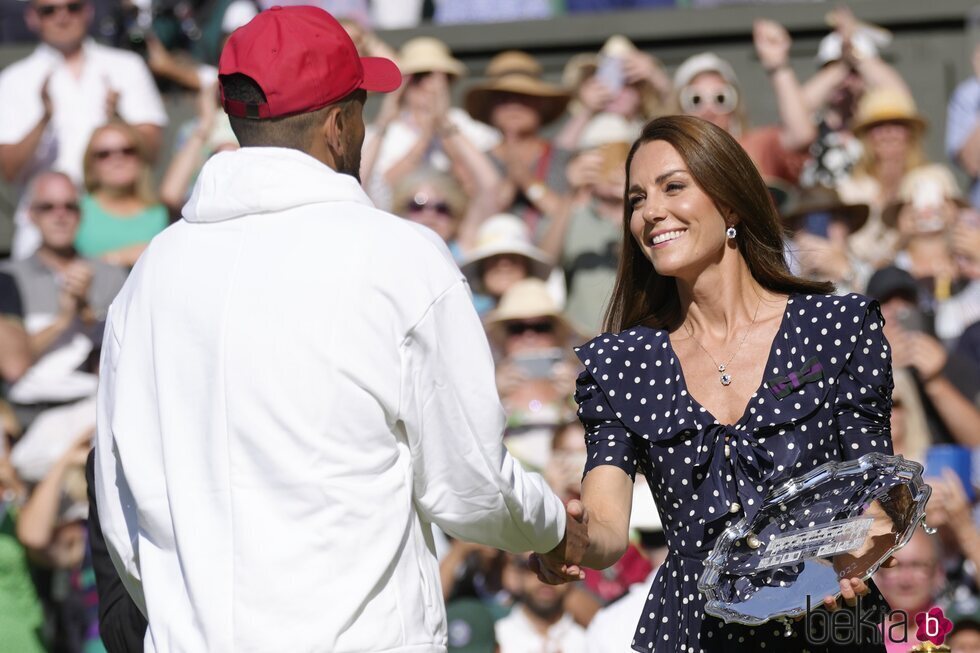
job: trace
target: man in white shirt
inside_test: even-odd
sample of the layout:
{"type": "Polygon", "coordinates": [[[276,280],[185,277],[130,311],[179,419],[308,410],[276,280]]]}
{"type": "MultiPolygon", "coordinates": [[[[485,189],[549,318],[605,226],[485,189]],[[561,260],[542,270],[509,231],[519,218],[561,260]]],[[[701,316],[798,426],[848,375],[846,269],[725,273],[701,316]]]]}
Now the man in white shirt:
{"type": "MultiPolygon", "coordinates": [[[[24,375],[9,388],[8,397],[24,429],[43,411],[94,397],[98,380],[93,368],[101,343],[105,317],[109,306],[127,278],[124,270],[97,260],[86,259],[77,253],[74,244],[80,221],[78,193],[70,179],[62,173],[46,172],[35,178],[25,196],[30,219],[40,234],[41,244],[37,251],[26,259],[5,264],[2,268],[15,278],[24,308],[24,324],[29,335],[34,362],[24,375]]],[[[74,430],[92,426],[94,406],[85,401],[82,422],[74,430]]]]}
{"type": "MultiPolygon", "coordinates": [[[[12,64],[0,72],[0,171],[6,179],[22,186],[39,171],[52,170],[64,172],[77,184],[81,184],[83,155],[93,130],[116,117],[136,126],[152,156],[158,150],[167,118],[161,98],[147,67],[138,54],[97,44],[86,35],[94,11],[87,0],[30,0],[26,10],[27,23],[42,41],[29,56],[12,64]]],[[[37,248],[40,240],[21,209],[17,216],[12,255],[23,259],[37,248]]]]}
{"type": "MultiPolygon", "coordinates": [[[[494,386],[493,361],[464,278],[441,239],[428,229],[375,209],[356,179],[364,130],[362,111],[367,90],[387,92],[397,88],[402,76],[390,60],[361,58],[341,25],[320,8],[299,6],[269,9],[232,35],[219,62],[224,106],[243,149],[216,154],[204,165],[182,219],[152,240],[109,312],[102,360],[95,465],[96,498],[103,531],[115,567],[149,623],[143,647],[151,651],[442,652],[446,647],[446,621],[431,524],[456,537],[511,550],[551,551],[545,558],[578,561],[588,541],[580,503],[565,509],[539,476],[522,471],[502,446],[504,415],[494,386]]],[[[578,578],[581,570],[570,564],[566,576],[578,578]]]]}
{"type": "Polygon", "coordinates": [[[571,585],[552,585],[543,583],[530,567],[528,556],[511,556],[509,563],[518,592],[518,602],[507,617],[500,619],[494,626],[500,653],[586,653],[586,632],[565,609],[564,601],[571,585]]]}

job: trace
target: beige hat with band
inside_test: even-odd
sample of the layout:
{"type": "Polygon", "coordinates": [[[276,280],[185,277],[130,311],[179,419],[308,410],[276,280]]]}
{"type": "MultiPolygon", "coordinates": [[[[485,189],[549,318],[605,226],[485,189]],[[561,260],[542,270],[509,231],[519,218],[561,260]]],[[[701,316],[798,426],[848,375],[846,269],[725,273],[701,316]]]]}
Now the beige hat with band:
{"type": "Polygon", "coordinates": [[[549,124],[562,115],[570,99],[570,95],[566,89],[546,82],[541,79],[544,70],[535,59],[526,53],[518,51],[505,51],[495,56],[488,65],[486,73],[489,80],[468,90],[464,99],[464,107],[472,117],[482,122],[489,124],[495,97],[505,94],[521,95],[533,99],[543,125],[549,124]]]}
{"type": "Polygon", "coordinates": [[[463,62],[453,57],[447,45],[440,40],[432,37],[417,37],[404,43],[397,56],[397,61],[399,68],[404,75],[433,72],[439,72],[458,77],[464,76],[467,72],[467,68],[463,62]]]}

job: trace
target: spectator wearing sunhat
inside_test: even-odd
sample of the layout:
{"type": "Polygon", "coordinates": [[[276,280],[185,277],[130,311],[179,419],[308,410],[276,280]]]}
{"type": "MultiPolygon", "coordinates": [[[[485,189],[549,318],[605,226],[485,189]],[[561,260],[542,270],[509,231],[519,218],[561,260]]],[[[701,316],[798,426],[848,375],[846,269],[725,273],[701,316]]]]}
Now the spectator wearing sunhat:
{"type": "Polygon", "coordinates": [[[896,252],[897,234],[886,227],[881,220],[881,211],[896,198],[904,176],[913,169],[928,162],[922,146],[922,140],[927,121],[919,114],[912,96],[901,90],[887,87],[870,90],[861,97],[852,125],[852,131],[862,144],[863,155],[854,167],[852,175],[839,183],[837,189],[845,203],[866,203],[870,209],[869,221],[852,239],[852,245],[859,256],[876,267],[890,263],[896,252]]]}
{"type": "Polygon", "coordinates": [[[452,55],[447,45],[434,37],[418,37],[406,42],[396,56],[405,81],[400,91],[385,98],[383,105],[365,138],[361,171],[370,195],[379,207],[391,209],[391,188],[400,179],[425,166],[460,175],[465,185],[473,192],[479,184],[495,185],[499,177],[484,153],[500,142],[499,134],[491,127],[473,119],[464,111],[451,105],[451,87],[467,74],[466,66],[452,55]]]}
{"type": "Polygon", "coordinates": [[[734,137],[750,155],[763,176],[780,178],[795,184],[806,158],[806,151],[816,134],[795,73],[789,62],[789,52],[792,41],[786,29],[774,21],[761,19],[754,22],[753,39],[756,53],[771,82],[779,110],[779,123],[750,129],[738,80],[730,63],[710,51],[691,56],[679,66],[674,75],[674,94],[670,108],[671,112],[695,116],[713,123],[734,137]]]}
{"type": "Polygon", "coordinates": [[[857,110],[859,101],[866,91],[877,88],[891,88],[908,93],[908,87],[898,72],[880,57],[879,51],[891,42],[891,33],[878,26],[858,21],[849,8],[841,6],[828,13],[828,22],[835,29],[820,41],[815,59],[819,70],[804,83],[803,92],[808,108],[815,117],[817,136],[810,149],[811,157],[804,168],[800,181],[803,186],[823,185],[834,186],[849,175],[861,156],[862,150],[860,143],[851,131],[851,121],[857,110]]]}
{"type": "MultiPolygon", "coordinates": [[[[518,281],[531,277],[543,280],[552,278],[553,263],[547,254],[532,244],[526,225],[515,215],[505,213],[492,216],[481,225],[476,235],[475,246],[467,255],[460,266],[476,296],[478,310],[483,314],[494,307],[504,294],[518,281]]],[[[550,285],[551,294],[560,306],[565,300],[564,285],[559,275],[550,285]]]]}
{"type": "Polygon", "coordinates": [[[562,314],[543,281],[532,277],[515,283],[503,296],[498,307],[489,313],[484,321],[491,343],[498,355],[496,370],[498,391],[508,416],[508,427],[505,442],[513,455],[533,469],[544,469],[549,457],[555,427],[572,416],[571,399],[579,366],[570,356],[571,346],[577,337],[575,329],[562,314]]]}
{"type": "Polygon", "coordinates": [[[531,55],[519,51],[505,51],[491,58],[486,71],[486,80],[469,89],[464,97],[464,106],[472,117],[499,130],[502,141],[490,151],[504,179],[499,192],[501,198],[500,209],[519,216],[527,223],[531,233],[536,233],[541,215],[555,212],[560,207],[565,189],[565,167],[572,154],[567,144],[555,145],[543,137],[539,131],[563,115],[570,99],[568,90],[542,80],[543,68],[531,55]]]}
{"type": "Polygon", "coordinates": [[[782,213],[784,225],[788,236],[786,246],[790,267],[795,273],[807,278],[833,281],[839,293],[862,292],[872,271],[870,267],[852,253],[848,241],[849,236],[860,229],[867,221],[869,212],[868,206],[859,204],[844,204],[834,190],[821,186],[804,189],[790,199],[782,213]]]}
{"type": "Polygon", "coordinates": [[[954,235],[961,222],[964,230],[980,229],[976,214],[964,199],[951,171],[944,165],[930,164],[913,169],[903,178],[896,200],[887,206],[881,215],[884,228],[897,234],[895,265],[909,271],[919,284],[923,300],[935,316],[935,334],[945,342],[951,345],[968,326],[980,320],[980,280],[973,275],[969,257],[978,254],[958,246],[954,235]]]}

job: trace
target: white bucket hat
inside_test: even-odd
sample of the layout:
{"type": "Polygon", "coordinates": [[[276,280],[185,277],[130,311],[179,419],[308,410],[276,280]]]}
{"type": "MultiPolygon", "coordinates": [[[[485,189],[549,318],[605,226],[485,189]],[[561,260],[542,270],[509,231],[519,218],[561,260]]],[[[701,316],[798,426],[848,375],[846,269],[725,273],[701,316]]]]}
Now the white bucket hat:
{"type": "Polygon", "coordinates": [[[705,52],[689,57],[676,70],[674,76],[674,88],[680,89],[686,86],[697,76],[706,72],[714,72],[719,74],[725,81],[733,86],[738,86],[737,76],[731,64],[712,52],[705,52]]]}
{"type": "Polygon", "coordinates": [[[491,257],[504,254],[513,254],[525,257],[529,262],[530,275],[543,280],[547,279],[553,265],[548,256],[541,250],[531,244],[527,228],[523,220],[512,214],[501,213],[490,217],[481,225],[476,237],[476,246],[468,255],[462,264],[461,269],[466,276],[472,289],[477,292],[484,292],[480,271],[480,263],[491,257]]]}

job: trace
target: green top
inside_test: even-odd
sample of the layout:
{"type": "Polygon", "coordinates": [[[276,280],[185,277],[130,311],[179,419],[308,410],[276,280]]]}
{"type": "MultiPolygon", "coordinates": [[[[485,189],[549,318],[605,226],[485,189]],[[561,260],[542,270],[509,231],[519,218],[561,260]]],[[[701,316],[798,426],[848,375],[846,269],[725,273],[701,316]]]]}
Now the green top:
{"type": "Polygon", "coordinates": [[[168,211],[162,204],[154,204],[137,214],[123,217],[111,214],[104,209],[92,195],[85,195],[80,202],[82,220],[76,237],[75,245],[78,252],[85,257],[96,258],[113,251],[133,245],[147,243],[158,233],[168,226],[168,211]]]}
{"type": "Polygon", "coordinates": [[[9,506],[0,500],[0,634],[0,653],[45,653],[40,638],[40,631],[42,624],[42,611],[29,573],[26,552],[17,539],[15,533],[14,519],[9,506]]]}
{"type": "Polygon", "coordinates": [[[587,335],[591,336],[600,333],[602,318],[613,291],[622,239],[622,227],[598,215],[593,205],[589,203],[578,208],[570,217],[570,222],[565,238],[560,264],[565,272],[568,283],[568,293],[565,310],[566,316],[587,335]]]}

